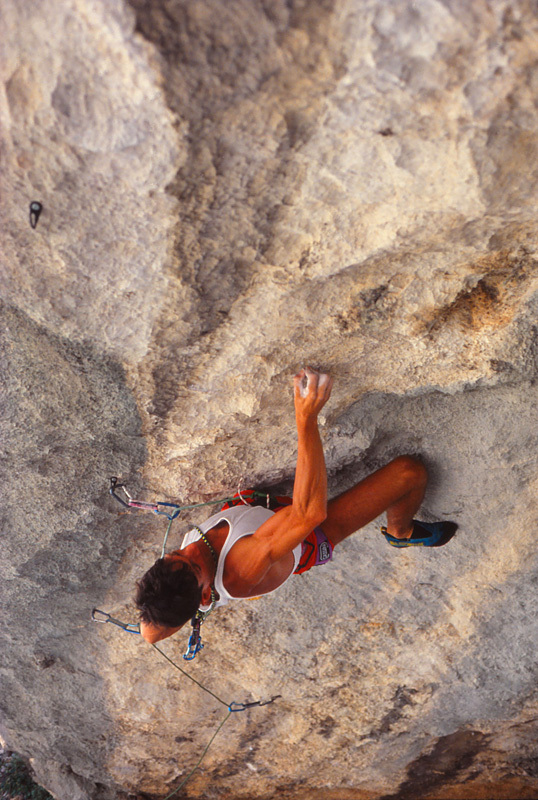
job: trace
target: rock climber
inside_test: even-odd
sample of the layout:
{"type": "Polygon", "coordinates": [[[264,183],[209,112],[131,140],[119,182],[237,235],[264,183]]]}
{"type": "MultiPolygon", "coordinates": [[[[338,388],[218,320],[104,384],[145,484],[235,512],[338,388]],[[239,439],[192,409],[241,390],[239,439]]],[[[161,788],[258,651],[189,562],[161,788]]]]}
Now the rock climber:
{"type": "Polygon", "coordinates": [[[427,470],[417,458],[405,455],[398,457],[334,499],[327,501],[327,479],[323,449],[318,428],[318,415],[330,397],[333,379],[328,375],[306,367],[294,377],[294,397],[298,442],[298,452],[292,501],[275,511],[259,506],[242,504],[222,510],[186,534],[181,547],[158,560],[139,581],[135,600],[140,612],[141,635],[153,644],[177,632],[198,610],[205,611],[234,599],[255,597],[273,592],[291,577],[332,559],[333,549],[345,539],[386,511],[387,525],[382,530],[388,542],[395,547],[443,545],[453,534],[455,526],[448,522],[426,523],[413,519],[424,497],[427,481],[427,470]]]}

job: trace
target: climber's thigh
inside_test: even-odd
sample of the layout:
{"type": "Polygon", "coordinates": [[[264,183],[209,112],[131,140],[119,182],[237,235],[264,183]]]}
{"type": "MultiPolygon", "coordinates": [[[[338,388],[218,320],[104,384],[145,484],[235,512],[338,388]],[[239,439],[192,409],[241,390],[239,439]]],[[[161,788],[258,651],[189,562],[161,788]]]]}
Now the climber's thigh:
{"type": "Polygon", "coordinates": [[[354,486],[329,502],[327,508],[327,519],[320,524],[326,535],[334,546],[376,518],[391,506],[415,490],[422,492],[426,484],[427,477],[425,469],[420,461],[410,456],[400,456],[364,479],[354,486]]]}

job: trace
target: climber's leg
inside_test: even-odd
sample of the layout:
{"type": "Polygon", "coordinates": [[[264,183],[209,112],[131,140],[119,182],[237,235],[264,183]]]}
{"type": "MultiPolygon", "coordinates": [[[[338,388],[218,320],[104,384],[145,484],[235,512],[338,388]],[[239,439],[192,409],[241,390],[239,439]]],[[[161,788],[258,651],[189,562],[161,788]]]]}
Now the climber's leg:
{"type": "Polygon", "coordinates": [[[324,532],[334,546],[368,523],[385,511],[387,512],[387,530],[394,538],[405,539],[411,535],[413,527],[412,520],[423,500],[427,482],[427,471],[419,460],[410,456],[400,456],[395,459],[360,482],[355,486],[329,502],[327,508],[327,517],[321,526],[324,532]]]}

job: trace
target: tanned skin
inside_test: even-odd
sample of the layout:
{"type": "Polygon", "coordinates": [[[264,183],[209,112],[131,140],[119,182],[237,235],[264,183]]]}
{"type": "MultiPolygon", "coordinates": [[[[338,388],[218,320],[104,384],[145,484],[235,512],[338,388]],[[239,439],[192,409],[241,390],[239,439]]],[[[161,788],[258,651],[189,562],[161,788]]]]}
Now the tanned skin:
{"type": "MultiPolygon", "coordinates": [[[[330,397],[333,381],[328,375],[305,368],[294,377],[294,399],[298,441],[298,454],[293,493],[293,502],[266,521],[251,535],[242,537],[235,543],[226,557],[223,582],[228,592],[236,598],[253,597],[274,590],[287,580],[294,568],[293,551],[315,527],[321,526],[333,547],[386,511],[388,533],[403,540],[412,534],[412,520],[422,501],[427,483],[427,472],[420,462],[410,456],[400,456],[333,500],[327,502],[327,479],[324,455],[318,427],[318,415],[330,397]]],[[[215,564],[207,546],[199,540],[185,548],[168,554],[165,559],[173,563],[187,562],[194,571],[202,591],[202,605],[210,605],[212,587],[215,577],[215,564]]],[[[141,634],[149,643],[155,643],[171,635],[180,629],[140,622],[141,634]]],[[[228,523],[223,522],[208,531],[206,535],[219,556],[229,531],[228,523]]]]}

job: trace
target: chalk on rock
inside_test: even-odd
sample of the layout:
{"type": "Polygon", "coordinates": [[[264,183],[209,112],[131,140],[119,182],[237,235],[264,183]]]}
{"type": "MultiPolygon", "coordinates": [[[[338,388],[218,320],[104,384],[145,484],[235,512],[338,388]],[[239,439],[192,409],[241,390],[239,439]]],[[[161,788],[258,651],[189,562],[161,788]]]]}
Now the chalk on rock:
{"type": "Polygon", "coordinates": [[[316,375],[318,375],[318,385],[322,386],[328,381],[330,376],[324,373],[320,373],[308,367],[304,367],[304,375],[300,383],[300,393],[302,397],[306,397],[308,393],[311,379],[316,375]]]}

